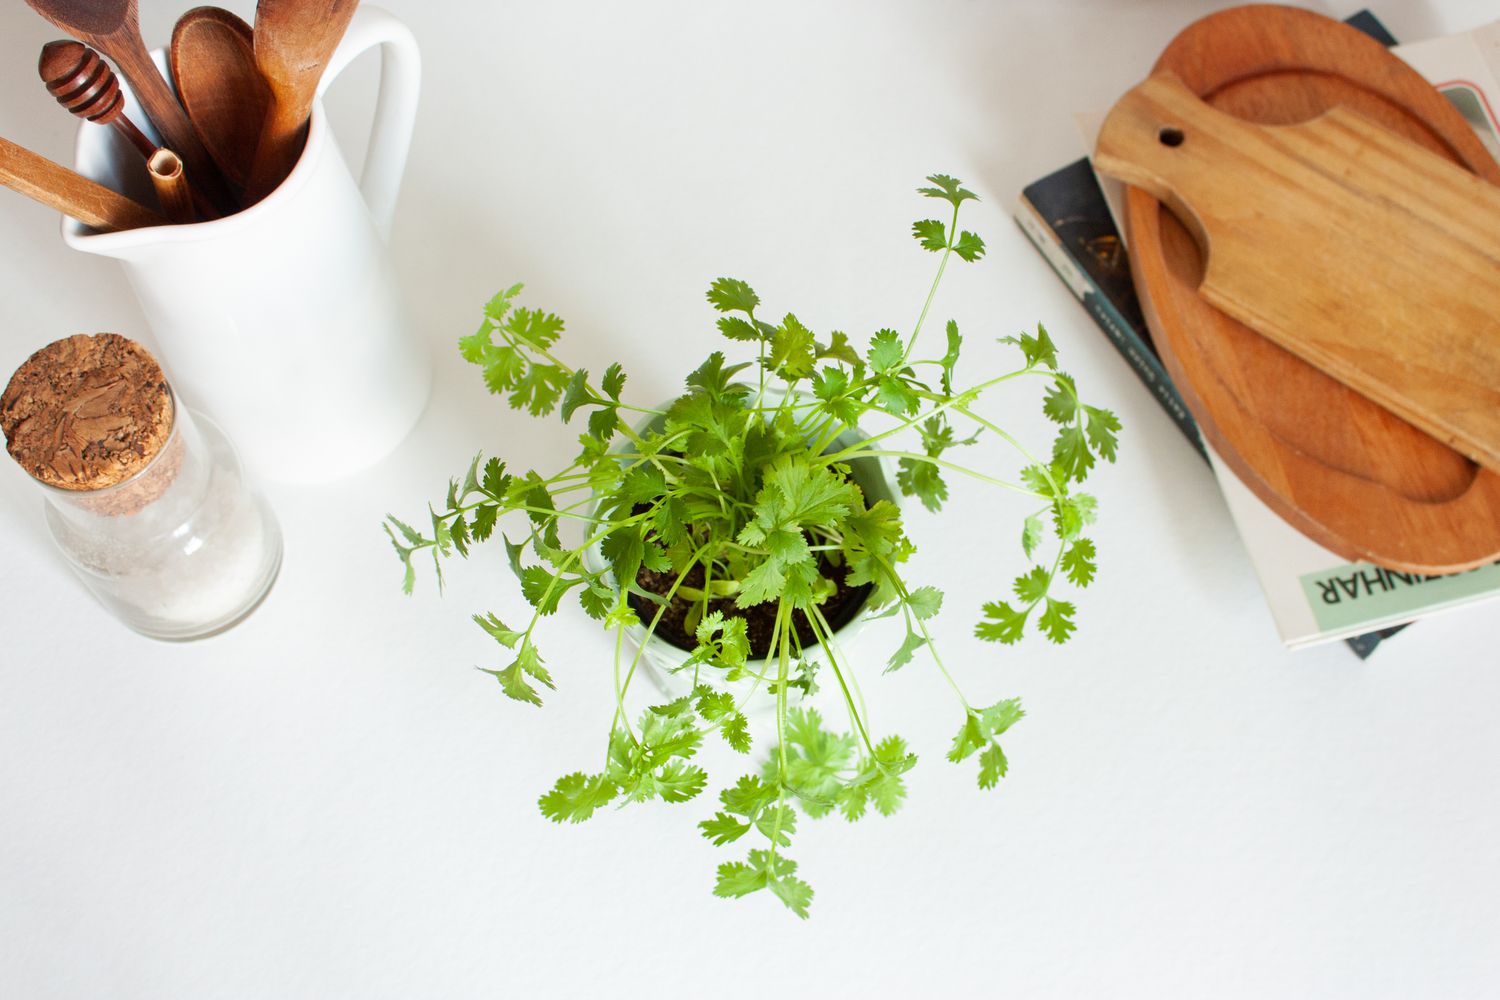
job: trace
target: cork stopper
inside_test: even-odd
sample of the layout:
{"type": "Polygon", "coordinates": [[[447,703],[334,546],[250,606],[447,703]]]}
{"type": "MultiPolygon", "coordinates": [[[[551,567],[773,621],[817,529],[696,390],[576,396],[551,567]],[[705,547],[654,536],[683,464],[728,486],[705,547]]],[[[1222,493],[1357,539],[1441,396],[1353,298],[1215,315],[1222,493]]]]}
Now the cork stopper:
{"type": "Polygon", "coordinates": [[[146,468],[170,440],[174,416],[171,390],[157,361],[142,346],[113,332],[75,336],[54,342],[36,352],[16,371],[0,398],[0,421],[10,454],[35,480],[58,489],[81,492],[102,490],[127,481],[146,468]]]}

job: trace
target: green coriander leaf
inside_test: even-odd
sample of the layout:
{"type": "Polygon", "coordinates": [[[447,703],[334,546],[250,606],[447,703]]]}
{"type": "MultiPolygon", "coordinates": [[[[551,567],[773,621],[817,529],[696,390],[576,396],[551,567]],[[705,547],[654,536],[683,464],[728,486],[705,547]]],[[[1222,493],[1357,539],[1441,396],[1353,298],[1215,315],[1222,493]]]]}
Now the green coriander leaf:
{"type": "Polygon", "coordinates": [[[1077,493],[1058,500],[1054,502],[1054,525],[1060,538],[1065,541],[1071,540],[1077,536],[1084,526],[1094,523],[1097,518],[1097,501],[1091,494],[1077,493]]]}
{"type": "Polygon", "coordinates": [[[492,613],[486,615],[476,614],[472,616],[474,622],[499,643],[506,647],[513,648],[515,644],[525,633],[510,629],[492,613]]]}
{"type": "Polygon", "coordinates": [[[939,174],[930,175],[927,180],[936,187],[922,187],[917,189],[923,196],[946,200],[956,208],[967,200],[978,200],[977,195],[963,188],[960,181],[947,175],[939,174]]]}
{"type": "Polygon", "coordinates": [[[791,876],[785,876],[771,881],[770,888],[784,904],[802,919],[807,919],[810,905],[815,892],[806,882],[791,876]]]}
{"type": "Polygon", "coordinates": [[[526,680],[522,674],[519,659],[500,671],[480,668],[482,672],[496,678],[506,696],[512,699],[540,706],[542,702],[536,690],[526,680]]]}
{"type": "Polygon", "coordinates": [[[1029,611],[1018,611],[1005,602],[988,602],[983,607],[985,618],[975,626],[975,635],[981,639],[1009,644],[1017,642],[1022,636],[1024,627],[1029,611]]]}
{"type": "Polygon", "coordinates": [[[703,821],[698,824],[703,836],[708,839],[716,846],[723,846],[740,838],[752,828],[749,823],[743,823],[726,813],[720,811],[711,819],[703,821]]]}
{"type": "Polygon", "coordinates": [[[790,381],[795,381],[812,373],[814,359],[815,337],[793,314],[788,313],[771,338],[770,366],[790,381]]]}
{"type": "Polygon", "coordinates": [[[1008,769],[1008,762],[1001,748],[997,743],[991,742],[980,757],[980,770],[978,780],[978,784],[981,789],[989,789],[996,786],[1000,778],[1006,774],[1008,769]]]}
{"type": "Polygon", "coordinates": [[[475,509],[471,526],[471,533],[474,540],[480,542],[486,541],[492,534],[499,512],[499,507],[495,504],[483,504],[475,509]]]}
{"type": "Polygon", "coordinates": [[[497,499],[508,493],[514,478],[505,474],[505,464],[496,458],[491,458],[484,467],[481,483],[483,491],[492,497],[497,499]]]}
{"type": "Polygon", "coordinates": [[[554,365],[532,364],[514,384],[508,402],[515,409],[525,408],[532,416],[545,416],[554,409],[566,384],[567,376],[563,368],[554,365]]]}
{"type": "Polygon", "coordinates": [[[898,810],[907,795],[904,781],[898,774],[881,772],[877,772],[868,785],[871,800],[879,813],[884,816],[891,816],[898,810]]]}
{"type": "Polygon", "coordinates": [[[732,341],[747,342],[756,342],[762,339],[761,331],[754,325],[745,319],[728,315],[720,317],[717,321],[717,326],[723,336],[732,341]]]}
{"type": "Polygon", "coordinates": [[[1117,434],[1121,426],[1119,420],[1111,411],[1090,406],[1084,406],[1087,417],[1087,435],[1096,452],[1107,461],[1114,463],[1117,452],[1117,434]]]}
{"type": "Polygon", "coordinates": [[[499,323],[503,321],[510,305],[511,300],[517,296],[524,288],[523,283],[516,283],[506,290],[496,294],[484,307],[484,313],[492,321],[499,323]]]}
{"type": "Polygon", "coordinates": [[[702,388],[713,396],[723,395],[734,375],[748,366],[748,362],[724,368],[725,356],[720,352],[713,352],[703,364],[686,378],[686,384],[691,387],[702,388]]]}
{"type": "Polygon", "coordinates": [[[581,771],[559,778],[553,790],[543,795],[539,800],[539,807],[544,816],[555,822],[579,823],[589,818],[598,809],[614,798],[617,792],[616,786],[602,775],[585,775],[581,771]]]}
{"type": "Polygon", "coordinates": [[[972,262],[982,257],[985,251],[984,241],[976,234],[963,230],[958,241],[954,246],[954,251],[959,257],[968,262],[972,262]]]}
{"type": "Polygon", "coordinates": [[[411,562],[412,549],[401,545],[397,540],[388,523],[382,525],[398,555],[402,560],[404,565],[403,592],[409,595],[413,592],[415,581],[415,570],[411,562]]]}
{"type": "Polygon", "coordinates": [[[580,578],[565,579],[541,566],[523,567],[521,579],[523,597],[542,615],[550,615],[556,612],[560,601],[568,589],[582,582],[580,578]]]}
{"type": "Polygon", "coordinates": [[[759,298],[746,283],[737,279],[719,278],[713,282],[707,295],[709,302],[720,312],[742,311],[750,314],[760,302],[759,298]]]}
{"type": "Polygon", "coordinates": [[[905,639],[900,647],[889,659],[885,669],[886,673],[893,672],[910,663],[916,651],[926,644],[927,640],[922,636],[914,631],[908,630],[905,639]]]}
{"type": "Polygon", "coordinates": [[[904,457],[899,460],[897,480],[903,495],[919,497],[924,507],[933,512],[940,511],[948,495],[947,487],[937,466],[930,462],[904,457]]]}
{"type": "Polygon", "coordinates": [[[422,535],[409,525],[392,515],[387,514],[387,518],[389,522],[395,525],[405,539],[413,546],[421,546],[427,541],[422,535]]]}
{"type": "Polygon", "coordinates": [[[790,806],[782,804],[772,806],[762,810],[755,822],[757,829],[774,844],[781,847],[791,846],[791,836],[796,833],[797,814],[790,806]]]}
{"type": "Polygon", "coordinates": [[[980,711],[979,716],[985,733],[991,736],[1001,736],[1026,715],[1019,698],[1009,698],[1001,701],[980,711]]]}
{"type": "Polygon", "coordinates": [[[881,408],[898,417],[904,417],[915,412],[920,407],[920,399],[916,393],[904,379],[891,376],[881,376],[878,381],[878,400],[881,408]]]}
{"type": "Polygon", "coordinates": [[[720,799],[728,813],[754,818],[767,806],[777,799],[776,789],[766,786],[756,775],[745,775],[740,778],[734,787],[723,790],[720,794],[720,799]]]}
{"type": "Polygon", "coordinates": [[[495,349],[492,339],[494,325],[487,321],[472,334],[459,338],[458,345],[460,356],[466,361],[473,364],[483,365],[486,359],[495,349]]]}
{"type": "Polygon", "coordinates": [[[1076,627],[1073,620],[1074,607],[1071,603],[1048,597],[1046,603],[1046,608],[1038,623],[1051,642],[1060,644],[1066,642],[1076,627]]]}
{"type": "Polygon", "coordinates": [[[765,870],[753,868],[743,862],[727,862],[719,865],[717,871],[717,880],[714,895],[724,898],[737,898],[767,887],[769,880],[768,874],[765,870]]]}
{"type": "Polygon", "coordinates": [[[852,425],[857,422],[861,409],[855,400],[849,396],[850,382],[848,374],[841,369],[826,367],[813,374],[812,383],[814,395],[820,400],[819,410],[843,424],[852,425]]]}
{"type": "Polygon", "coordinates": [[[903,367],[905,349],[900,336],[895,330],[881,329],[872,337],[867,355],[871,369],[879,374],[887,374],[895,372],[903,367]]]}
{"type": "Polygon", "coordinates": [[[518,342],[539,351],[546,350],[555,342],[563,329],[564,321],[555,315],[538,310],[518,308],[508,317],[503,326],[504,330],[518,342]]]}
{"type": "Polygon", "coordinates": [[[1040,515],[1033,514],[1027,517],[1023,525],[1022,545],[1025,555],[1030,558],[1043,537],[1043,525],[1040,515]]]}
{"type": "Polygon", "coordinates": [[[913,236],[917,239],[922,247],[930,251],[941,251],[948,248],[946,228],[943,223],[937,220],[928,219],[915,222],[912,227],[913,236]]]}
{"type": "Polygon", "coordinates": [[[672,761],[655,774],[661,798],[668,803],[677,803],[687,801],[700,794],[707,782],[707,774],[699,767],[679,761],[672,761]]]}
{"type": "Polygon", "coordinates": [[[984,746],[987,739],[975,714],[971,711],[966,714],[964,723],[954,738],[953,744],[946,757],[956,764],[967,758],[984,746]]]}
{"type": "Polygon", "coordinates": [[[573,414],[578,408],[595,402],[594,396],[587,384],[588,372],[583,369],[577,369],[567,384],[560,410],[560,416],[565,424],[569,422],[573,414]]]}
{"type": "Polygon", "coordinates": [[[619,363],[612,363],[606,370],[602,383],[602,387],[607,396],[618,402],[627,378],[626,374],[619,363]]]}
{"type": "Polygon", "coordinates": [[[617,411],[613,406],[591,411],[588,420],[588,434],[606,446],[620,424],[617,411]]]}
{"type": "Polygon", "coordinates": [[[1036,337],[1022,332],[1019,338],[1013,337],[1002,338],[1002,342],[1020,345],[1028,367],[1040,366],[1055,370],[1057,365],[1056,349],[1044,326],[1039,323],[1036,337]]]}
{"type": "Polygon", "coordinates": [[[1013,585],[1017,597],[1028,604],[1033,604],[1040,600],[1046,593],[1050,585],[1051,576],[1044,567],[1036,565],[1029,572],[1016,578],[1013,585]]]}
{"type": "Polygon", "coordinates": [[[1078,538],[1064,553],[1061,564],[1071,582],[1080,587],[1086,587],[1093,581],[1097,568],[1095,561],[1095,547],[1093,542],[1086,538],[1078,538]]]}
{"type": "Polygon", "coordinates": [[[749,730],[747,717],[741,713],[737,712],[721,726],[721,733],[731,748],[740,753],[748,753],[751,746],[751,736],[749,730]]]}
{"type": "Polygon", "coordinates": [[[1048,418],[1060,424],[1070,424],[1078,419],[1081,409],[1071,377],[1059,374],[1049,388],[1044,400],[1043,410],[1048,418]]]}
{"type": "Polygon", "coordinates": [[[830,335],[830,343],[826,346],[819,344],[817,348],[817,360],[831,360],[845,363],[853,367],[857,367],[863,364],[844,333],[839,331],[833,331],[830,335]]]}
{"type": "Polygon", "coordinates": [[[593,584],[586,584],[580,591],[579,597],[581,608],[594,620],[602,621],[606,619],[613,605],[615,597],[614,593],[605,587],[593,584]]]}
{"type": "Polygon", "coordinates": [[[953,372],[960,355],[962,340],[956,322],[951,320],[946,325],[947,349],[945,355],[941,360],[942,372],[942,387],[945,395],[952,395],[953,389],[953,372]]]}
{"type": "Polygon", "coordinates": [[[914,614],[921,620],[928,620],[934,617],[940,612],[944,596],[943,592],[932,586],[923,586],[910,592],[906,602],[914,614]]]}
{"type": "MultiPolygon", "coordinates": [[[[1052,481],[1049,477],[1050,470],[1039,465],[1031,465],[1023,469],[1021,475],[1023,481],[1027,487],[1042,497],[1050,499],[1055,496],[1056,491],[1052,481]]],[[[1059,473],[1055,478],[1062,479],[1059,473]]]]}
{"type": "Polygon", "coordinates": [[[1074,424],[1061,428],[1054,442],[1053,453],[1053,461],[1066,477],[1082,483],[1095,463],[1086,441],[1084,431],[1074,424]]]}

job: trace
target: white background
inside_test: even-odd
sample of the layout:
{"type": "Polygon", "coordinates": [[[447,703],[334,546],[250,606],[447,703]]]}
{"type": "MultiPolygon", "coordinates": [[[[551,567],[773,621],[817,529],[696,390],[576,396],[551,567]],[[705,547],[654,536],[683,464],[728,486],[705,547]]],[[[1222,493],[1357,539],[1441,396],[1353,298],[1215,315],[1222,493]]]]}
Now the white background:
{"type": "MultiPolygon", "coordinates": [[[[1284,653],[1210,474],[1008,217],[1020,186],[1079,155],[1071,113],[1102,108],[1141,77],[1175,31],[1218,4],[1188,2],[444,3],[387,0],[424,46],[426,89],[392,251],[439,381],[415,433],[381,465],[328,487],[266,486],[288,538],[285,569],[267,604],[233,632],[191,645],[138,639],[98,610],[49,548],[37,493],[13,466],[0,479],[0,997],[284,997],[858,995],[1482,997],[1500,994],[1500,688],[1493,609],[1421,623],[1361,663],[1343,646],[1284,653]],[[1031,715],[1006,740],[1013,772],[993,793],[941,756],[961,718],[950,693],[923,660],[891,678],[875,675],[898,634],[872,627],[857,642],[877,730],[902,732],[923,758],[897,817],[805,822],[794,853],[818,894],[806,924],[766,896],[733,902],[711,897],[714,866],[741,853],[709,846],[693,829],[712,801],[611,810],[580,827],[553,827],[534,805],[559,774],[595,765],[611,712],[607,637],[574,609],[546,622],[541,642],[560,685],[543,711],[506,701],[475,665],[496,665],[496,649],[467,619],[482,608],[517,618],[522,603],[497,549],[456,567],[445,599],[425,572],[411,599],[378,525],[386,510],[417,517],[479,448],[550,469],[572,434],[509,412],[452,349],[494,290],[524,279],[527,300],[565,315],[564,357],[597,370],[618,357],[639,403],[665,398],[716,340],[702,292],[716,275],[736,275],[819,331],[909,325],[934,263],[906,235],[928,208],[911,190],[933,170],[961,176],[985,199],[966,219],[991,245],[981,265],[954,267],[935,311],[965,329],[973,373],[1010,361],[993,339],[1045,320],[1087,396],[1117,410],[1125,426],[1121,463],[1099,474],[1101,578],[1081,599],[1081,632],[1066,646],[993,647],[970,636],[977,609],[1023,567],[1016,540],[1023,508],[965,482],[941,517],[913,510],[914,576],[949,591],[939,641],[973,700],[1022,694],[1031,715]]],[[[118,268],[64,249],[53,212],[0,194],[0,372],[57,336],[109,329],[151,341],[118,268]]],[[[56,31],[15,2],[0,11],[0,134],[66,160],[75,128],[35,79],[35,53],[56,31]]],[[[1495,15],[1492,2],[1392,2],[1375,11],[1404,40],[1468,29],[1495,15]]],[[[357,158],[375,71],[362,65],[334,92],[335,114],[357,158]]],[[[990,401],[993,417],[1038,432],[1033,397],[990,401]]],[[[144,0],[147,40],[164,42],[180,5],[144,0]]],[[[706,758],[717,789],[746,765],[716,748],[706,758]]]]}

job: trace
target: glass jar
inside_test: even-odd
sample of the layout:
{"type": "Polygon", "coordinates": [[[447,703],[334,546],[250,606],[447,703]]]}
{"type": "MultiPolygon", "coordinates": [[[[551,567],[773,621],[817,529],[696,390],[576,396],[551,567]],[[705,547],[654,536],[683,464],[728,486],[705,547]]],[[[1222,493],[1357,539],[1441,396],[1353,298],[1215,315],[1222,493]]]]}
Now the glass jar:
{"type": "Polygon", "coordinates": [[[92,593],[123,623],[143,635],[165,640],[192,640],[222,631],[245,617],[266,596],[279,570],[282,554],[281,531],[267,503],[247,485],[233,447],[214,423],[183,408],[173,392],[171,401],[172,425],[166,442],[148,464],[128,479],[98,490],[69,490],[38,482],[46,496],[46,521],[57,546],[92,593]]]}

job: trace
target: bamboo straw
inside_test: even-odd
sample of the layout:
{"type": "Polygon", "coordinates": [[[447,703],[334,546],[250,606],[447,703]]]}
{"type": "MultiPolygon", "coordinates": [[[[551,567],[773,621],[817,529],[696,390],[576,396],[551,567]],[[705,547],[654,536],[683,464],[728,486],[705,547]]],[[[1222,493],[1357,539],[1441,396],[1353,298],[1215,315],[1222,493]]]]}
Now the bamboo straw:
{"type": "Polygon", "coordinates": [[[148,170],[162,209],[173,223],[191,223],[197,221],[197,214],[194,208],[192,191],[186,180],[183,160],[170,150],[163,148],[155,151],[147,161],[148,170]]]}

